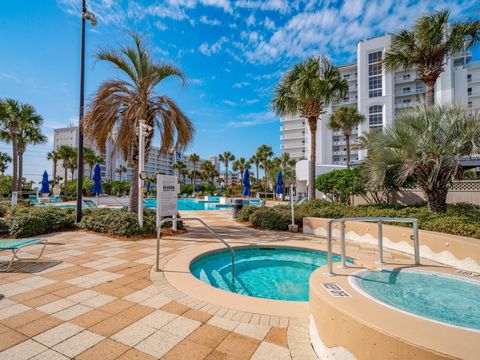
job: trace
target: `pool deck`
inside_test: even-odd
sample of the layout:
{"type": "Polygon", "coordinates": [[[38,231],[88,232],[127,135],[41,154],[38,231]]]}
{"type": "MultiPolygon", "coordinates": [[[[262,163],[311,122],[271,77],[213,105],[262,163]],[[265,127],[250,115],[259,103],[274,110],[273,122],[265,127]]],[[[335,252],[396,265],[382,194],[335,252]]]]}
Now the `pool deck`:
{"type": "MultiPolygon", "coordinates": [[[[92,233],[76,231],[48,235],[49,242],[42,261],[35,264],[18,264],[8,273],[0,273],[0,318],[0,359],[159,359],[266,359],[317,359],[310,343],[308,309],[305,303],[293,303],[251,298],[204,286],[188,272],[189,261],[202,252],[223,248],[206,230],[196,223],[188,223],[188,233],[162,238],[160,268],[165,271],[156,272],[154,268],[156,248],[156,239],[124,241],[92,233]]],[[[265,245],[286,245],[325,249],[325,239],[312,235],[256,230],[230,220],[230,211],[183,211],[182,217],[200,217],[234,246],[265,245]]],[[[347,255],[355,257],[361,253],[363,260],[374,263],[375,253],[370,247],[361,245],[347,245],[347,255]]],[[[385,259],[390,263],[406,265],[411,262],[411,256],[385,250],[385,259]]],[[[6,256],[0,259],[4,263],[6,256]]]]}

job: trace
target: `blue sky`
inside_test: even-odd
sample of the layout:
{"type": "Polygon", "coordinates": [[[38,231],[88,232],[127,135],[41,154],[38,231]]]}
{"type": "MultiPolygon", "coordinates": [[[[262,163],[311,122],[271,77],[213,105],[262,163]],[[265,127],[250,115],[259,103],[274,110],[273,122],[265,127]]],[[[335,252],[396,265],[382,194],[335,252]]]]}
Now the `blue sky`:
{"type": "MultiPolygon", "coordinates": [[[[89,0],[89,8],[97,14],[98,24],[95,28],[88,27],[87,38],[86,92],[87,100],[101,82],[118,75],[109,65],[95,61],[95,54],[101,46],[117,47],[128,42],[126,31],[138,31],[150,45],[155,59],[179,66],[189,79],[187,86],[182,87],[178,81],[168,81],[158,88],[159,93],[166,93],[175,100],[194,122],[196,129],[195,140],[187,152],[197,152],[203,157],[229,150],[237,156],[249,157],[260,144],[268,144],[279,154],[279,120],[269,112],[269,102],[273,88],[283,72],[294,63],[312,54],[325,54],[338,65],[355,60],[355,45],[360,40],[409,27],[418,16],[436,9],[450,8],[453,18],[478,15],[480,6],[476,0],[439,1],[435,0],[351,0],[343,1],[283,0],[89,0]]],[[[45,121],[44,132],[49,138],[49,143],[27,149],[24,174],[38,181],[44,169],[50,170],[51,166],[46,159],[46,153],[51,150],[53,129],[78,122],[80,19],[80,0],[1,0],[2,10],[0,14],[0,41],[2,45],[0,60],[0,97],[12,97],[34,105],[45,121]]],[[[9,151],[11,146],[1,142],[0,151],[9,151]]],[[[478,59],[479,51],[475,50],[474,58],[478,59]]]]}

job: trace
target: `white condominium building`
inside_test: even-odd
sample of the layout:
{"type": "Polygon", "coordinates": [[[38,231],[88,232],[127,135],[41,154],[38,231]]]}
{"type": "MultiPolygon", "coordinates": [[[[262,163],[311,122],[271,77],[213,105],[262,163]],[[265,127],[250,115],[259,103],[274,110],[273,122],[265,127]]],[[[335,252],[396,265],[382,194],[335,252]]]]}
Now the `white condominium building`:
{"type": "MultiPolygon", "coordinates": [[[[145,163],[145,170],[150,177],[158,173],[169,175],[179,175],[172,169],[172,165],[177,161],[181,161],[185,163],[188,171],[193,170],[193,164],[189,159],[189,154],[183,154],[179,152],[174,152],[166,154],[160,154],[160,148],[152,146],[149,152],[148,157],[145,163]]],[[[106,154],[102,154],[105,163],[100,165],[102,177],[114,180],[131,180],[133,171],[128,165],[121,155],[113,153],[113,142],[111,138],[106,145],[106,154]],[[127,172],[120,174],[114,171],[121,165],[127,166],[127,172]]],[[[78,147],[78,126],[70,126],[64,128],[54,129],[54,150],[58,150],[60,146],[64,145],[76,148],[78,147]]],[[[84,146],[93,149],[97,154],[101,154],[91,140],[85,137],[84,140],[84,146]]],[[[57,161],[57,176],[64,176],[62,161],[57,161]]],[[[219,169],[218,159],[214,161],[216,157],[211,157],[214,164],[219,169]]],[[[197,165],[198,170],[202,162],[211,160],[201,160],[197,165]]],[[[89,175],[88,164],[85,171],[85,176],[89,175]]],[[[70,179],[72,173],[68,170],[68,178],[70,179]]],[[[115,136],[115,130],[112,135],[115,136]]]]}
{"type": "MultiPolygon", "coordinates": [[[[382,67],[381,60],[384,53],[389,50],[391,35],[387,35],[363,41],[357,44],[357,62],[350,64],[339,66],[341,76],[348,81],[349,89],[348,95],[344,99],[329,106],[317,124],[317,141],[316,156],[317,166],[335,166],[344,165],[346,161],[346,146],[342,132],[334,132],[327,127],[328,118],[339,105],[356,106],[365,117],[366,121],[353,131],[351,142],[355,142],[358,135],[371,129],[382,129],[390,125],[401,111],[414,105],[425,93],[425,84],[417,78],[416,70],[407,71],[389,72],[382,67]]],[[[436,104],[447,103],[453,103],[463,105],[474,110],[480,110],[480,62],[471,62],[471,54],[467,52],[462,52],[455,56],[447,59],[444,71],[435,86],[435,100],[436,104]]],[[[281,120],[281,149],[295,159],[305,158],[309,160],[310,146],[310,135],[307,120],[299,117],[286,117],[281,120]]],[[[351,150],[351,161],[360,160],[365,156],[365,151],[351,150]]]]}

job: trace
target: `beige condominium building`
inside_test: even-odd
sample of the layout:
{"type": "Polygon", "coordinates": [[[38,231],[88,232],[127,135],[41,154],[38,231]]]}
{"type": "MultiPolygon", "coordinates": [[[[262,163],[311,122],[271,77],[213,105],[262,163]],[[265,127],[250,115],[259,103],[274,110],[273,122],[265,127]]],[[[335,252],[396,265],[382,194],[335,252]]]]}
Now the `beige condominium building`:
{"type": "MultiPolygon", "coordinates": [[[[382,129],[391,124],[399,113],[419,102],[425,92],[425,84],[417,78],[416,70],[391,72],[385,70],[380,63],[384,52],[388,51],[391,38],[391,34],[358,42],[357,48],[357,62],[339,66],[341,76],[348,81],[349,89],[348,95],[340,101],[333,103],[321,117],[317,125],[317,146],[316,150],[317,174],[322,173],[336,167],[343,167],[346,161],[346,145],[342,133],[330,130],[327,126],[329,116],[340,105],[355,106],[367,119],[354,130],[352,136],[353,143],[360,134],[371,129],[382,129]]],[[[446,60],[445,70],[437,82],[435,88],[435,102],[460,104],[475,110],[480,110],[480,61],[472,62],[470,52],[462,52],[446,60]]],[[[281,149],[295,159],[309,159],[310,153],[310,134],[306,120],[300,117],[287,117],[281,119],[281,149]]],[[[360,151],[353,149],[351,153],[352,161],[360,160],[366,156],[365,151],[360,151]]]]}

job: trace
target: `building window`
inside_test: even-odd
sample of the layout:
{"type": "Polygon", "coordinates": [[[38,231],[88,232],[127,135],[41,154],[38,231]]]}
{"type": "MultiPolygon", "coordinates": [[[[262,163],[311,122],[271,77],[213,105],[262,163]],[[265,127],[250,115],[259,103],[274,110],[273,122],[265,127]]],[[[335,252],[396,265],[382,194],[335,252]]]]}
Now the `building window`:
{"type": "Polygon", "coordinates": [[[381,105],[374,105],[369,107],[369,125],[370,129],[381,129],[383,126],[383,109],[381,105]]]}
{"type": "Polygon", "coordinates": [[[472,87],[468,88],[468,95],[471,95],[472,93],[472,88],[470,88],[472,87]]]}
{"type": "Polygon", "coordinates": [[[470,82],[471,82],[472,78],[472,74],[468,74],[467,77],[467,81],[470,82]]]}
{"type": "Polygon", "coordinates": [[[468,101],[468,107],[471,108],[473,107],[473,105],[472,101],[468,101]]]}
{"type": "Polygon", "coordinates": [[[344,75],[343,76],[344,79],[349,79],[350,78],[350,74],[346,74],[344,75]]]}
{"type": "Polygon", "coordinates": [[[410,93],[411,92],[411,88],[410,87],[406,87],[404,88],[403,89],[403,93],[410,93]]]}
{"type": "Polygon", "coordinates": [[[404,80],[409,80],[410,78],[410,74],[404,74],[402,78],[404,80]]]}
{"type": "Polygon", "coordinates": [[[369,98],[375,97],[382,96],[382,52],[378,51],[368,54],[369,83],[369,98]]]}
{"type": "Polygon", "coordinates": [[[411,99],[404,99],[403,102],[405,104],[407,104],[411,102],[411,99]]]}

